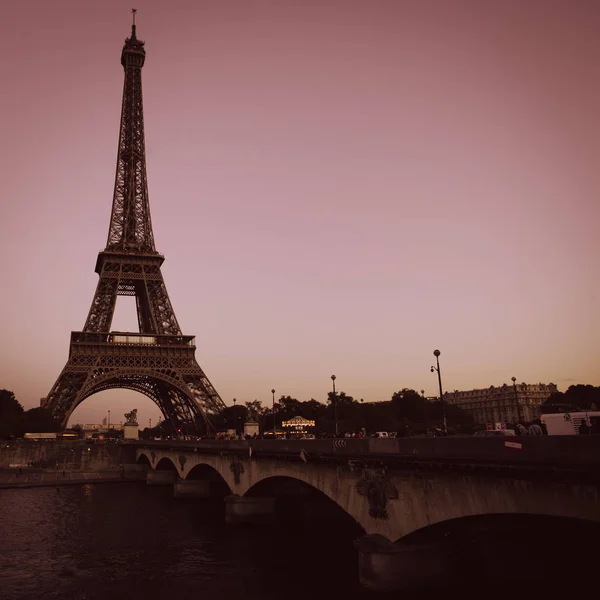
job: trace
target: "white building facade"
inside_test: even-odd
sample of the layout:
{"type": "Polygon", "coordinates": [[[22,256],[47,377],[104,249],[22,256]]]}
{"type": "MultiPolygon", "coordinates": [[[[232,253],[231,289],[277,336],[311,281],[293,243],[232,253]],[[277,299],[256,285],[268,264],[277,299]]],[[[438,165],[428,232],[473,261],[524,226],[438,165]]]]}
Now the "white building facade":
{"type": "Polygon", "coordinates": [[[552,393],[557,391],[557,386],[552,383],[546,384],[542,383],[528,384],[523,382],[515,385],[505,383],[500,386],[492,386],[488,388],[465,391],[456,391],[444,394],[444,401],[457,406],[472,415],[476,423],[480,424],[505,422],[509,424],[532,421],[538,417],[538,408],[552,393]]]}

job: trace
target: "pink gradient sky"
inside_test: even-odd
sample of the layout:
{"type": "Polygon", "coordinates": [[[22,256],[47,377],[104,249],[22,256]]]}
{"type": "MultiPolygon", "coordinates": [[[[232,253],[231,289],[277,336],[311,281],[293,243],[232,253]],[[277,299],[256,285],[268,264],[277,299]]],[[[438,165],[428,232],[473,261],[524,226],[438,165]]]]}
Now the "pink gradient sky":
{"type": "MultiPolygon", "coordinates": [[[[554,382],[563,390],[573,383],[600,384],[598,361],[600,133],[600,3],[592,1],[370,0],[226,0],[178,1],[138,0],[138,36],[146,41],[147,59],[143,72],[147,158],[150,199],[157,249],[166,255],[163,273],[183,333],[197,335],[197,359],[225,401],[270,400],[270,389],[299,398],[324,400],[335,372],[339,389],[367,401],[384,400],[403,386],[437,394],[437,381],[430,371],[433,348],[440,348],[445,390],[498,385],[511,380],[554,382]]],[[[131,2],[108,0],[97,2],[32,0],[6,3],[0,23],[0,122],[2,157],[0,238],[2,290],[0,387],[11,389],[28,409],[46,395],[67,360],[70,331],[82,329],[96,285],[95,259],[106,243],[112,197],[123,76],[119,52],[129,31],[131,2]]],[[[95,395],[77,408],[72,421],[97,422],[110,408],[113,422],[136,405],[143,425],[159,416],[151,401],[130,391],[112,391],[95,395]]],[[[113,329],[135,330],[134,303],[120,297],[113,329]]]]}

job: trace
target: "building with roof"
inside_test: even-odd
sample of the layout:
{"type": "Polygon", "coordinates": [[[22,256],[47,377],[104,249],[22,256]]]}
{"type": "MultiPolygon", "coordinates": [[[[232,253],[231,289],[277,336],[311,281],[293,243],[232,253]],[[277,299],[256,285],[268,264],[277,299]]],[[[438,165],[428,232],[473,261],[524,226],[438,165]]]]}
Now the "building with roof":
{"type": "Polygon", "coordinates": [[[492,386],[488,388],[463,391],[445,392],[444,401],[449,404],[455,405],[472,415],[476,423],[482,424],[503,422],[510,423],[516,423],[520,421],[531,421],[537,417],[538,408],[553,393],[557,391],[557,386],[552,383],[546,384],[542,383],[528,384],[524,382],[519,384],[515,381],[512,386],[505,383],[500,386],[492,386]]]}

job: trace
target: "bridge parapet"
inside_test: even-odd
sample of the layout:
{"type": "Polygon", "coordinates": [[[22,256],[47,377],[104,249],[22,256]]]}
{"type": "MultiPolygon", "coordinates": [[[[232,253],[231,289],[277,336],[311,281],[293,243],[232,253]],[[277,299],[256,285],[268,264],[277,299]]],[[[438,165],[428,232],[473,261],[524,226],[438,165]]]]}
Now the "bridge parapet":
{"type": "Polygon", "coordinates": [[[402,462],[436,462],[442,464],[473,464],[508,465],[536,467],[589,469],[600,465],[600,436],[525,436],[523,437],[487,438],[459,437],[435,438],[357,439],[279,440],[223,441],[214,440],[186,441],[140,441],[134,443],[139,447],[160,448],[211,454],[227,453],[269,458],[270,457],[299,456],[302,451],[308,458],[351,459],[392,459],[402,462]]]}

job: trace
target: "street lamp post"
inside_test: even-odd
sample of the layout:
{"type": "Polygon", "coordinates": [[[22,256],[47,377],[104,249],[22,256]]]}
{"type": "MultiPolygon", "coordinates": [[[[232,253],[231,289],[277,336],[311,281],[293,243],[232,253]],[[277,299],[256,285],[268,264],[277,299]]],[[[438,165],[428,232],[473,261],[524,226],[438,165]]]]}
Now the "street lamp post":
{"type": "Polygon", "coordinates": [[[436,358],[437,367],[431,365],[431,372],[437,371],[438,377],[439,389],[440,401],[442,410],[443,418],[443,423],[444,431],[447,435],[447,423],[443,395],[441,378],[441,374],[439,362],[439,357],[441,353],[437,348],[433,353],[436,358]]]}
{"type": "Polygon", "coordinates": [[[110,430],[110,410],[108,410],[108,425],[107,429],[110,430]]]}
{"type": "Polygon", "coordinates": [[[332,374],[331,378],[332,382],[333,396],[332,400],[333,402],[334,417],[335,429],[335,436],[337,437],[339,433],[338,426],[337,405],[337,401],[335,385],[336,376],[332,374]]]}
{"type": "MultiPolygon", "coordinates": [[[[241,416],[235,417],[234,415],[234,426],[236,434],[237,436],[238,434],[238,429],[240,429],[239,435],[241,435],[243,428],[241,425],[241,416]]],[[[233,404],[235,408],[237,400],[237,399],[233,397],[233,404]]]]}
{"type": "Polygon", "coordinates": [[[511,379],[513,383],[513,386],[515,397],[517,416],[517,420],[519,424],[521,421],[520,410],[518,394],[516,384],[516,377],[513,376],[511,379]]]}
{"type": "Polygon", "coordinates": [[[273,439],[276,439],[276,434],[275,413],[275,407],[274,409],[275,401],[275,389],[271,389],[272,397],[272,406],[273,426],[273,439]]]}

